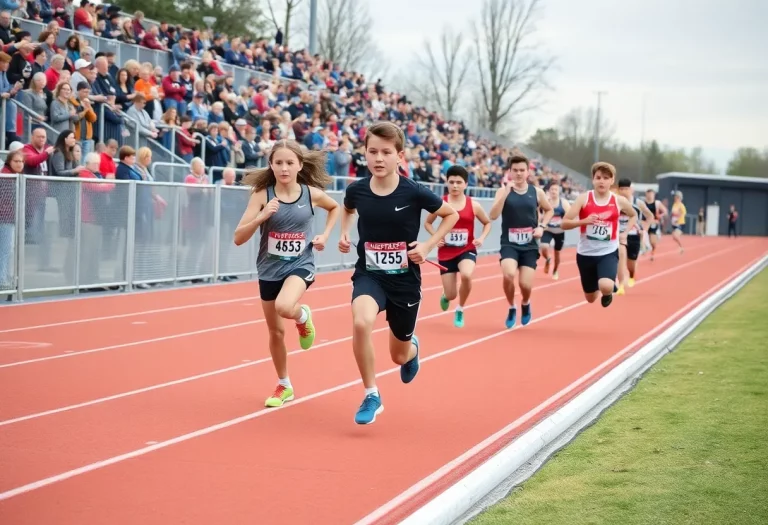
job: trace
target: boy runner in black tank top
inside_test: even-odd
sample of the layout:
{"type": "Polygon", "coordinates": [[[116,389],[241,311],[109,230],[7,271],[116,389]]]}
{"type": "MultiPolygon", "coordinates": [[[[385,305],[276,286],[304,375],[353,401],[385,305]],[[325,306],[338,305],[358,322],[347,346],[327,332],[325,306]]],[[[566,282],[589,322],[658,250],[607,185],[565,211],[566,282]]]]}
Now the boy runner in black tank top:
{"type": "MultiPolygon", "coordinates": [[[[638,216],[636,226],[632,231],[627,231],[626,256],[626,263],[628,274],[628,280],[627,284],[630,288],[634,286],[637,267],[637,262],[641,250],[642,238],[644,230],[656,225],[655,218],[645,202],[634,196],[634,191],[632,187],[632,181],[627,178],[619,179],[618,188],[619,194],[630,202],[638,216]],[[646,227],[644,229],[641,220],[644,216],[646,227]]],[[[629,219],[622,211],[621,217],[621,221],[626,224],[629,219]]]]}
{"type": "Polygon", "coordinates": [[[653,261],[658,241],[659,226],[662,218],[666,215],[668,211],[665,205],[660,201],[656,200],[656,195],[654,190],[648,189],[646,193],[645,203],[653,215],[657,222],[655,226],[650,226],[648,231],[649,241],[651,245],[651,256],[650,260],[653,261]]]}
{"type": "Polygon", "coordinates": [[[365,389],[365,397],[355,417],[357,424],[371,424],[384,408],[375,382],[374,350],[371,335],[377,315],[384,309],[390,329],[389,348],[392,360],[401,366],[401,381],[411,383],[419,369],[419,340],[414,334],[421,298],[421,278],[419,266],[456,223],[459,216],[456,211],[428,188],[398,174],[398,164],[404,161],[404,135],[401,129],[389,122],[379,122],[368,129],[365,139],[366,157],[371,176],[354,182],[346,188],[339,249],[343,253],[349,253],[351,244],[350,228],[353,215],[357,212],[359,240],[356,247],[358,258],[352,280],[353,349],[365,389]],[[419,243],[417,239],[421,225],[422,209],[442,218],[441,224],[427,242],[419,243]]]}
{"type": "Polygon", "coordinates": [[[527,183],[529,172],[529,160],[522,156],[511,156],[507,162],[506,171],[507,179],[497,191],[494,202],[489,213],[491,220],[496,220],[500,215],[502,219],[501,247],[500,252],[504,291],[509,303],[509,309],[505,324],[507,328],[512,328],[516,320],[516,308],[514,302],[515,287],[514,282],[515,275],[519,274],[518,280],[522,298],[522,325],[529,324],[531,317],[530,298],[539,250],[538,240],[543,236],[544,227],[552,218],[554,210],[543,190],[527,183]],[[540,224],[537,215],[540,207],[544,212],[540,224]]]}

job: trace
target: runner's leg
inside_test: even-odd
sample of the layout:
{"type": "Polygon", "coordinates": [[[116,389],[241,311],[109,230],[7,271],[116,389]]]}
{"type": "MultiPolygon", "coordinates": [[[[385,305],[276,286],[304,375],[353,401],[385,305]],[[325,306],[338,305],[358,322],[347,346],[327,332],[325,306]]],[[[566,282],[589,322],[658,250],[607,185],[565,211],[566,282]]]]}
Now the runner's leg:
{"type": "MultiPolygon", "coordinates": [[[[278,315],[286,319],[290,319],[294,320],[299,334],[300,344],[303,350],[310,349],[315,339],[315,330],[312,319],[310,308],[306,305],[300,305],[299,301],[307,288],[308,282],[299,275],[290,275],[285,280],[278,296],[275,301],[274,307],[278,315]]],[[[308,272],[302,272],[302,274],[313,275],[308,272]]]]}

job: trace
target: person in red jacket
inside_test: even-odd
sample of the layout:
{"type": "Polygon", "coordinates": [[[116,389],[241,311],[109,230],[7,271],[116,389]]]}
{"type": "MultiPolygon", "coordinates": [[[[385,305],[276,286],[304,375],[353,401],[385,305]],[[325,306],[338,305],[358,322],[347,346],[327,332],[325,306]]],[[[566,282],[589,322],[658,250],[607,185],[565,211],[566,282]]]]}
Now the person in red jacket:
{"type": "Polygon", "coordinates": [[[185,115],[187,105],[185,98],[187,91],[185,86],[181,83],[180,76],[180,67],[175,64],[170,67],[169,74],[162,80],[162,89],[165,96],[164,103],[166,111],[172,108],[176,109],[178,115],[185,115]]]}

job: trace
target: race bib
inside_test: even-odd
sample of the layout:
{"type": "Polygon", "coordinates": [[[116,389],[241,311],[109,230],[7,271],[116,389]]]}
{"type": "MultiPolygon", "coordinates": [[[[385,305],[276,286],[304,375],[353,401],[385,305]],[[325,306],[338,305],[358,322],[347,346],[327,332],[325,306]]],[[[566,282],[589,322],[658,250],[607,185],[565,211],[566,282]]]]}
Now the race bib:
{"type": "Polygon", "coordinates": [[[610,223],[597,221],[597,222],[587,225],[586,233],[586,237],[591,240],[602,241],[610,241],[612,234],[612,226],[610,223]]]}
{"type": "Polygon", "coordinates": [[[619,232],[622,233],[626,231],[629,221],[629,217],[621,216],[619,222],[619,232]]]}
{"type": "Polygon", "coordinates": [[[409,268],[407,253],[407,246],[405,242],[384,243],[370,242],[366,242],[364,246],[365,250],[366,269],[370,271],[379,272],[389,274],[398,274],[407,272],[409,268]]]}
{"type": "Polygon", "coordinates": [[[455,229],[451,230],[445,238],[445,245],[453,247],[462,247],[467,245],[469,237],[469,233],[467,229],[455,229]]]}
{"type": "Polygon", "coordinates": [[[532,241],[533,237],[533,228],[527,227],[529,228],[510,228],[508,232],[508,236],[509,242],[521,245],[528,244],[532,241]]]}
{"type": "Polygon", "coordinates": [[[270,258],[284,260],[292,260],[299,257],[306,247],[306,238],[305,234],[300,232],[296,233],[268,232],[268,255],[270,258]]]}
{"type": "Polygon", "coordinates": [[[549,221],[548,226],[553,228],[557,228],[561,227],[562,223],[562,217],[556,216],[558,217],[551,217],[553,218],[549,221]]]}

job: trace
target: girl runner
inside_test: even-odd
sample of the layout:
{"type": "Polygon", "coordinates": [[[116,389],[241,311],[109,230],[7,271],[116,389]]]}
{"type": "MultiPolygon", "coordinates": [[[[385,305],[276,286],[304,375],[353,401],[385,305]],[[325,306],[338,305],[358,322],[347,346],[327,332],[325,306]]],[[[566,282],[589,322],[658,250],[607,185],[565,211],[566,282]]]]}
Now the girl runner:
{"type": "Polygon", "coordinates": [[[600,295],[603,308],[609,306],[617,289],[615,281],[617,275],[619,258],[619,239],[626,243],[626,233],[618,234],[619,216],[622,211],[630,217],[626,229],[634,228],[638,217],[631,204],[622,196],[613,194],[610,189],[615,179],[615,166],[605,162],[598,162],[592,166],[593,190],[579,195],[563,219],[562,226],[564,230],[580,228],[580,235],[577,247],[577,263],[586,300],[592,304],[600,295]]]}
{"type": "Polygon", "coordinates": [[[565,237],[564,231],[562,228],[562,220],[565,214],[570,207],[569,202],[561,197],[560,192],[560,185],[556,182],[552,182],[549,187],[547,194],[548,200],[553,208],[553,215],[547,224],[540,242],[540,250],[541,254],[545,259],[544,273],[548,275],[549,271],[551,259],[549,255],[550,245],[554,239],[554,265],[552,277],[556,281],[559,277],[558,271],[560,263],[560,253],[563,249],[565,237]]]}
{"type": "Polygon", "coordinates": [[[294,141],[283,140],[276,143],[270,151],[267,167],[251,171],[243,179],[243,184],[253,187],[249,202],[234,235],[235,245],[243,245],[260,228],[259,249],[257,259],[257,268],[262,306],[269,332],[269,348],[278,377],[278,384],[273,394],[265,402],[266,407],[278,407],[294,399],[294,391],[288,375],[287,351],[284,339],[283,319],[293,319],[298,331],[301,348],[306,350],[312,346],[316,333],[308,305],[299,305],[299,300],[314,281],[315,271],[313,248],[322,251],[340,212],[339,204],[322,190],[334,181],[325,171],[325,153],[318,151],[307,151],[294,141]],[[328,212],[325,229],[322,234],[313,236],[314,209],[317,205],[328,212]]]}
{"type": "Polygon", "coordinates": [[[685,225],[687,211],[683,201],[683,197],[682,192],[677,191],[674,196],[674,201],[671,208],[670,221],[672,228],[672,236],[673,238],[680,248],[681,255],[684,251],[681,238],[683,234],[683,228],[685,225]]]}
{"type": "Polygon", "coordinates": [[[404,161],[405,136],[400,128],[389,122],[378,122],[368,129],[365,136],[366,160],[371,176],[353,181],[345,190],[339,250],[348,254],[351,245],[350,230],[352,218],[357,211],[359,240],[356,246],[358,258],[352,280],[353,350],[365,389],[365,396],[355,416],[356,424],[371,424],[384,409],[376,383],[375,352],[371,336],[376,318],[381,311],[385,311],[390,330],[389,351],[392,361],[400,366],[400,375],[402,383],[410,383],[419,371],[419,339],[414,335],[421,299],[421,276],[419,267],[440,239],[444,238],[457,222],[459,215],[454,209],[426,187],[398,174],[398,164],[404,161]],[[425,243],[417,242],[423,210],[443,218],[437,230],[425,243]]]}
{"type": "Polygon", "coordinates": [[[660,224],[661,220],[667,213],[667,207],[661,202],[656,200],[656,196],[655,191],[649,188],[646,192],[645,202],[648,208],[654,216],[656,221],[655,225],[650,226],[648,230],[648,236],[651,247],[651,255],[650,260],[653,261],[660,232],[660,224]]]}
{"type": "MultiPolygon", "coordinates": [[[[465,195],[468,177],[466,169],[458,165],[453,165],[446,172],[449,193],[442,199],[459,213],[459,220],[445,238],[438,242],[438,260],[447,270],[440,270],[444,293],[439,300],[442,311],[447,311],[451,301],[457,297],[457,274],[461,273],[461,284],[458,290],[459,304],[456,308],[454,318],[454,327],[464,327],[463,310],[472,288],[472,274],[476,265],[477,250],[491,231],[491,223],[486,213],[480,204],[465,195]],[[484,226],[480,237],[474,238],[475,218],[484,226]]],[[[424,225],[426,231],[431,235],[435,234],[433,223],[438,215],[429,214],[424,225]]]]}

